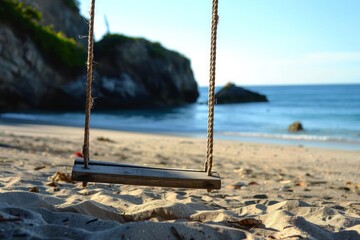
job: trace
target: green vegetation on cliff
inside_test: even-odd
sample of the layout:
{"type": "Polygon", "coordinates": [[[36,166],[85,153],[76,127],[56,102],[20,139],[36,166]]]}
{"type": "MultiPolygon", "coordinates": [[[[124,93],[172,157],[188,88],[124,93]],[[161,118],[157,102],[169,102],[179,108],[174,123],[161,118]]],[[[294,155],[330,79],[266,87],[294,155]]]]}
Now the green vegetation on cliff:
{"type": "Polygon", "coordinates": [[[61,32],[54,32],[50,26],[42,26],[39,22],[41,19],[41,13],[32,7],[24,4],[15,0],[0,0],[0,22],[6,23],[13,27],[14,30],[18,36],[23,37],[30,36],[41,52],[46,59],[53,64],[55,68],[70,73],[75,73],[81,70],[85,66],[86,60],[86,50],[82,47],[78,45],[74,39],[65,37],[61,32]]]}
{"type": "Polygon", "coordinates": [[[150,56],[159,58],[163,58],[165,57],[168,50],[167,50],[158,42],[154,42],[149,45],[148,50],[150,56]]]}
{"type": "MultiPolygon", "coordinates": [[[[147,41],[145,40],[146,39],[129,37],[124,35],[118,34],[106,34],[100,41],[95,43],[95,48],[96,56],[99,57],[108,56],[114,53],[115,48],[124,44],[130,41],[147,41]]],[[[164,58],[167,54],[170,51],[166,49],[158,42],[148,42],[148,44],[146,45],[149,56],[156,58],[164,58]]]]}
{"type": "Polygon", "coordinates": [[[74,11],[79,12],[80,8],[79,10],[79,2],[76,0],[64,0],[65,5],[69,8],[74,11]]]}
{"type": "Polygon", "coordinates": [[[132,38],[119,34],[106,34],[100,41],[95,43],[94,47],[96,56],[94,57],[98,57],[100,58],[106,56],[113,55],[111,54],[115,53],[114,51],[117,46],[120,46],[131,40],[135,40],[138,38],[132,38]]]}

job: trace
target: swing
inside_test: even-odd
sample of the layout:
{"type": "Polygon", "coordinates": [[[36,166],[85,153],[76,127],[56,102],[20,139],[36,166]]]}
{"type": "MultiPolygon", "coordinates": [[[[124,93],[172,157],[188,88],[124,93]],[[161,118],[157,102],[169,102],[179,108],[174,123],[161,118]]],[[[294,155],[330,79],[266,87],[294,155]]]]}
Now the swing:
{"type": "Polygon", "coordinates": [[[72,171],[72,180],[77,181],[82,181],[86,187],[87,182],[114,183],[119,184],[153,186],[163,187],[186,188],[207,189],[208,191],[221,188],[221,178],[217,172],[212,171],[213,157],[213,136],[214,106],[215,100],[214,96],[215,80],[216,50],[217,25],[218,21],[218,0],[212,0],[212,20],[210,66],[209,95],[209,99],[207,147],[207,156],[203,170],[192,170],[164,168],[149,167],[126,164],[89,160],[89,130],[90,114],[92,103],[91,91],[93,60],[93,47],[94,41],[93,37],[95,0],[91,0],[88,43],[87,79],[85,119],[85,127],[83,151],[84,158],[75,159],[72,171]]]}

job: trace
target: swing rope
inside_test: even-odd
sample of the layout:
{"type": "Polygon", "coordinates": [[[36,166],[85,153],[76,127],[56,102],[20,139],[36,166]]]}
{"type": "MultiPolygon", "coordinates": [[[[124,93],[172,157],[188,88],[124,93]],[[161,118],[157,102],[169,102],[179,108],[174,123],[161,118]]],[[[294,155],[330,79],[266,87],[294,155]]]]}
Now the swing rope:
{"type": "Polygon", "coordinates": [[[84,168],[88,168],[89,156],[89,151],[90,143],[89,145],[90,125],[90,115],[91,109],[93,105],[93,99],[91,95],[91,91],[93,76],[93,60],[94,32],[95,0],[91,0],[90,13],[89,27],[88,40],[88,45],[87,68],[87,81],[86,96],[85,117],[84,140],[83,148],[82,150],[84,158],[84,168]]]}
{"type": "Polygon", "coordinates": [[[219,16],[218,15],[218,0],[212,0],[212,16],[211,39],[210,63],[210,65],[209,91],[208,92],[208,121],[207,144],[207,157],[204,165],[205,165],[204,170],[207,171],[208,176],[212,175],[211,170],[212,172],[213,158],[213,135],[214,119],[215,89],[215,83],[216,57],[217,35],[217,28],[219,16]]]}
{"type": "MultiPolygon", "coordinates": [[[[205,172],[210,176],[212,175],[213,155],[213,127],[214,123],[215,85],[216,56],[217,32],[218,18],[219,20],[218,11],[218,0],[212,0],[212,16],[211,39],[210,64],[209,92],[208,95],[208,121],[207,144],[207,157],[205,163],[205,172]]],[[[86,97],[85,116],[84,139],[83,149],[82,150],[84,158],[84,168],[88,168],[89,156],[89,150],[90,146],[89,142],[90,128],[90,117],[91,109],[93,105],[93,99],[91,95],[91,91],[93,76],[93,63],[94,29],[95,3],[95,0],[91,0],[89,25],[88,44],[87,67],[87,78],[86,97]]]]}

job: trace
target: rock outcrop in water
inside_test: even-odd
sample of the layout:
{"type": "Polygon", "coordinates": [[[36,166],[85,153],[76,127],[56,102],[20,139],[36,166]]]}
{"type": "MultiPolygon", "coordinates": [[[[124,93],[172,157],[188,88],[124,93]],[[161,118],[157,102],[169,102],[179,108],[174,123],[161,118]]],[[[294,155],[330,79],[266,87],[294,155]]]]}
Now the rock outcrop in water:
{"type": "Polygon", "coordinates": [[[297,122],[295,122],[288,126],[288,131],[291,132],[297,132],[302,131],[304,130],[303,126],[301,122],[295,121],[297,122]]]}
{"type": "Polygon", "coordinates": [[[254,92],[245,89],[241,87],[239,87],[232,83],[227,83],[221,90],[215,94],[215,99],[216,97],[217,104],[241,103],[256,102],[268,102],[267,97],[264,95],[254,92]]]}
{"type": "MultiPolygon", "coordinates": [[[[3,0],[0,3],[0,111],[9,111],[29,109],[59,109],[66,110],[83,109],[85,96],[86,72],[86,50],[84,41],[78,40],[78,35],[86,35],[87,25],[76,6],[68,4],[73,1],[54,0],[50,1],[32,0],[22,0],[40,9],[43,17],[39,17],[36,11],[18,4],[19,1],[3,0]],[[54,30],[63,31],[58,35],[45,26],[50,24],[54,30]]],[[[199,94],[191,68],[189,60],[178,53],[165,49],[158,43],[153,43],[144,39],[127,37],[120,35],[108,35],[95,44],[95,60],[96,64],[94,73],[93,94],[96,109],[112,109],[163,106],[171,106],[196,102],[199,94]]]]}

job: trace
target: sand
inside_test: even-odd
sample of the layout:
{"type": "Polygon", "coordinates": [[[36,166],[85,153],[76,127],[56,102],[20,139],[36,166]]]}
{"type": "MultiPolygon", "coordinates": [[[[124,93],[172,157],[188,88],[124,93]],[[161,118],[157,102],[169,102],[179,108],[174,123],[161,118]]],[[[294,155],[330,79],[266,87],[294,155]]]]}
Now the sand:
{"type": "MultiPolygon", "coordinates": [[[[67,177],[70,173],[76,152],[81,151],[83,132],[82,128],[25,124],[9,124],[2,122],[0,128],[0,239],[221,239],[360,239],[360,152],[292,146],[248,143],[215,140],[215,159],[214,170],[218,171],[222,178],[222,189],[210,192],[204,190],[163,188],[93,183],[84,188],[81,183],[68,181],[67,177]]],[[[205,139],[154,135],[92,129],[91,135],[91,159],[163,167],[190,168],[202,168],[205,155],[205,139]]]]}

